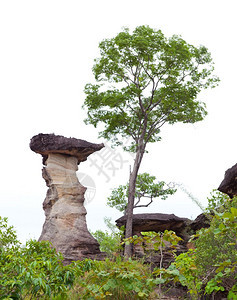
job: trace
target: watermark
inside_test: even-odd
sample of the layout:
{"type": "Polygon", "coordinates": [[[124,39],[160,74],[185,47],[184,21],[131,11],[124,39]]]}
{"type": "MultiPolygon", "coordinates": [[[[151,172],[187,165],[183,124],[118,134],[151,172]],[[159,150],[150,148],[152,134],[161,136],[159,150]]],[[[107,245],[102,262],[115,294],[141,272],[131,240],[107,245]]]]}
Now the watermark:
{"type": "MultiPolygon", "coordinates": [[[[129,160],[123,159],[123,157],[121,153],[116,149],[111,148],[107,143],[104,143],[105,147],[103,148],[99,151],[95,153],[94,153],[92,157],[88,157],[88,161],[90,162],[90,167],[92,166],[96,168],[98,171],[97,175],[102,175],[105,177],[107,184],[111,179],[111,177],[114,177],[117,171],[122,169],[123,168],[125,164],[129,163],[129,160]]],[[[125,141],[124,145],[128,144],[129,141],[125,141]]],[[[132,154],[133,159],[134,157],[134,153],[129,153],[132,154]]]]}
{"type": "MultiPolygon", "coordinates": [[[[98,171],[97,175],[102,175],[105,179],[107,184],[111,179],[113,177],[117,174],[115,173],[124,168],[125,164],[129,164],[129,160],[125,159],[118,148],[116,149],[111,148],[107,143],[104,143],[105,147],[100,150],[87,158],[90,164],[89,167],[95,167],[98,171]]],[[[86,205],[93,201],[96,194],[96,186],[95,182],[89,174],[78,172],[77,177],[79,181],[83,186],[87,188],[85,195],[85,205],[86,205]]],[[[122,144],[125,146],[130,143],[131,143],[131,139],[129,138],[122,144]]],[[[134,153],[129,153],[134,159],[134,153]]]]}
{"type": "Polygon", "coordinates": [[[94,199],[96,192],[96,185],[94,181],[90,175],[84,173],[78,172],[77,175],[77,177],[80,183],[81,184],[85,187],[87,188],[87,189],[84,196],[85,198],[84,205],[89,204],[94,199]]]}

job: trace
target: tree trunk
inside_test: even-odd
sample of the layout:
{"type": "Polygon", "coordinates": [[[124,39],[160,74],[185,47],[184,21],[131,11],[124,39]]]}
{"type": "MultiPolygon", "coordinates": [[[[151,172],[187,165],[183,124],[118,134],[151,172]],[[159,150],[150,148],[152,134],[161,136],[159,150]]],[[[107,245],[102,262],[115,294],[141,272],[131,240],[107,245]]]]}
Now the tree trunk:
{"type": "MultiPolygon", "coordinates": [[[[136,181],[139,169],[145,149],[143,142],[142,144],[138,149],[135,159],[133,169],[130,175],[129,182],[129,186],[128,203],[126,211],[127,220],[126,221],[126,227],[125,238],[127,238],[132,237],[133,233],[132,231],[133,219],[133,213],[134,203],[135,193],[136,181]]],[[[132,244],[127,245],[125,244],[124,254],[126,258],[128,258],[132,256],[132,244]]]]}

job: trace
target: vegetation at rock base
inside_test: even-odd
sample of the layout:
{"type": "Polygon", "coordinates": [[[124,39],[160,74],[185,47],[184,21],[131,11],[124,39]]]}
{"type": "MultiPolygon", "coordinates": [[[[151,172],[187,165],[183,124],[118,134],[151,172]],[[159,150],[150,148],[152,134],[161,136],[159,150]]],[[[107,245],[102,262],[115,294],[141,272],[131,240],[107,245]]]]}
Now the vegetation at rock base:
{"type": "Polygon", "coordinates": [[[231,199],[219,192],[215,192],[209,200],[209,205],[207,212],[211,219],[211,223],[209,228],[202,229],[193,236],[193,242],[195,246],[195,250],[191,249],[187,252],[177,256],[175,261],[167,270],[158,269],[154,272],[157,274],[162,274],[163,278],[166,278],[166,282],[174,284],[178,282],[187,287],[192,299],[200,299],[202,294],[214,297],[216,293],[222,292],[229,299],[237,299],[237,197],[231,199]]]}
{"type": "Polygon", "coordinates": [[[107,259],[102,262],[97,262],[89,272],[85,273],[84,277],[79,278],[75,283],[74,289],[69,294],[70,299],[78,299],[78,295],[80,295],[80,299],[146,299],[151,299],[153,290],[156,285],[156,281],[153,279],[152,274],[147,266],[137,261],[132,260],[124,261],[118,256],[117,259],[113,261],[107,259]]]}
{"type": "MultiPolygon", "coordinates": [[[[122,145],[122,138],[129,138],[131,141],[129,145],[124,146],[125,151],[135,152],[134,163],[129,177],[128,198],[126,211],[127,219],[125,235],[127,239],[132,236],[132,218],[134,205],[135,189],[139,169],[148,144],[161,140],[161,128],[166,124],[174,124],[178,122],[187,123],[193,123],[203,120],[207,113],[205,108],[205,104],[197,100],[197,96],[204,89],[217,86],[219,79],[212,75],[214,69],[211,56],[206,47],[202,46],[198,47],[189,44],[176,34],[167,39],[160,30],[155,30],[147,26],[138,26],[132,33],[126,28],[113,38],[104,40],[99,44],[100,56],[95,62],[93,69],[96,84],[86,84],[85,89],[86,98],[84,104],[88,112],[85,122],[96,126],[103,123],[104,127],[99,136],[107,139],[115,145],[122,145]]],[[[131,245],[125,245],[125,253],[127,257],[131,256],[131,245]]]]}
{"type": "Polygon", "coordinates": [[[179,255],[175,255],[175,247],[180,239],[171,231],[165,231],[164,233],[146,232],[140,236],[136,236],[124,240],[123,243],[141,244],[145,252],[153,250],[162,254],[169,241],[175,261],[165,270],[161,260],[160,265],[153,269],[141,260],[134,259],[124,260],[120,250],[115,253],[104,261],[88,260],[74,262],[67,266],[63,266],[62,261],[63,259],[48,242],[29,241],[23,247],[18,241],[13,227],[9,226],[6,218],[0,218],[0,299],[158,299],[159,295],[174,287],[183,286],[188,290],[187,299],[202,299],[203,295],[208,299],[213,299],[220,293],[228,299],[237,299],[237,197],[231,199],[221,193],[214,192],[210,198],[207,212],[211,219],[210,227],[202,229],[193,236],[193,241],[195,248],[179,255]]]}
{"type": "Polygon", "coordinates": [[[130,260],[125,261],[118,255],[116,260],[108,259],[104,261],[88,260],[74,262],[68,266],[63,266],[62,262],[63,257],[55,251],[48,242],[29,241],[25,246],[21,246],[17,239],[13,227],[8,226],[6,217],[0,220],[0,246],[0,299],[105,299],[149,299],[156,283],[148,267],[137,261],[130,260]]]}
{"type": "Polygon", "coordinates": [[[61,254],[56,253],[56,249],[52,248],[49,242],[39,242],[32,240],[28,241],[25,246],[21,246],[17,239],[15,232],[12,226],[8,226],[6,218],[0,218],[0,299],[29,299],[46,298],[48,299],[52,296],[60,294],[65,296],[67,289],[71,287],[76,274],[70,267],[64,267],[62,263],[63,258],[61,254]]]}

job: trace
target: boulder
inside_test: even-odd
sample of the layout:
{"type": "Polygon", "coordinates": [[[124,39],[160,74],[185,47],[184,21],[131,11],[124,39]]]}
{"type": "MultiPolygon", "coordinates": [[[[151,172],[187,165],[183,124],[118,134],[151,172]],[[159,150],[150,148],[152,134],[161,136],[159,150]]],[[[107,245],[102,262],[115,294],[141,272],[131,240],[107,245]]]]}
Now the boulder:
{"type": "Polygon", "coordinates": [[[230,168],[225,172],[225,176],[223,180],[218,188],[218,190],[229,195],[230,198],[232,198],[237,195],[237,164],[236,164],[230,168]]]}
{"type": "Polygon", "coordinates": [[[85,258],[102,259],[105,255],[100,252],[98,243],[88,230],[86,222],[86,210],[84,206],[84,196],[86,189],[78,180],[76,172],[81,161],[85,161],[90,154],[101,149],[104,144],[95,144],[73,138],[66,138],[62,136],[58,136],[53,134],[40,134],[31,138],[30,146],[31,150],[42,155],[44,166],[42,170],[42,175],[48,188],[47,194],[43,204],[46,219],[43,228],[39,241],[44,240],[50,241],[57,251],[61,252],[64,257],[64,264],[68,264],[72,261],[80,260],[85,258]]]}

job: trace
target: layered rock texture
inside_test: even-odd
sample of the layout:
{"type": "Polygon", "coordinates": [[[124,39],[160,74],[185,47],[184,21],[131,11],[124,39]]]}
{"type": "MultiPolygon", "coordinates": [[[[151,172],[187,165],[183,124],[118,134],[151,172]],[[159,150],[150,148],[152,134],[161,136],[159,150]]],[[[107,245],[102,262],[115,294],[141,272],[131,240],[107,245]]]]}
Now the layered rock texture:
{"type": "Polygon", "coordinates": [[[31,150],[42,155],[44,166],[42,170],[42,175],[46,182],[48,189],[46,197],[43,203],[43,207],[46,217],[42,232],[39,240],[47,240],[51,242],[55,248],[63,254],[65,264],[78,260],[86,258],[99,259],[103,258],[104,254],[100,252],[98,243],[88,231],[86,221],[86,210],[84,206],[84,196],[86,188],[80,184],[76,175],[80,162],[85,161],[90,154],[103,148],[104,144],[95,144],[73,138],[66,138],[62,136],[58,136],[53,134],[40,134],[35,136],[31,139],[30,146],[31,150]]]}
{"type": "Polygon", "coordinates": [[[237,195],[237,164],[236,164],[230,168],[225,172],[225,176],[218,189],[220,191],[229,195],[230,198],[232,198],[237,195]]]}

